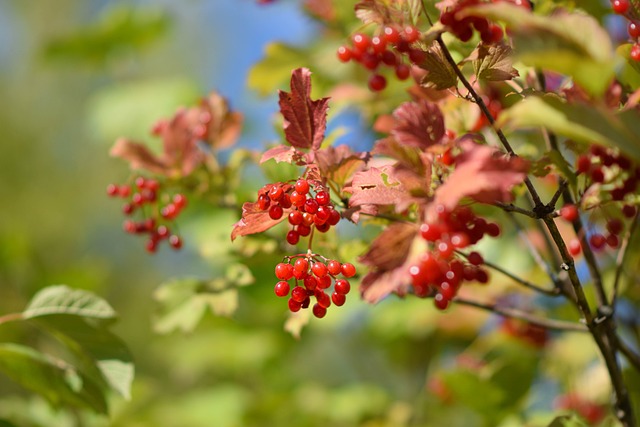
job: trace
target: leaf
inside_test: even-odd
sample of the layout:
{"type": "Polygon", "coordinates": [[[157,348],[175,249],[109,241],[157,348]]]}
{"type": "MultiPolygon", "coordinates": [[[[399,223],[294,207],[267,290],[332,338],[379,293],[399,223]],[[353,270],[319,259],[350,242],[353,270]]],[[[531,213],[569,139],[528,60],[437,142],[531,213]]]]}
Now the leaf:
{"type": "Polygon", "coordinates": [[[470,197],[482,203],[506,202],[512,200],[511,189],[524,181],[529,167],[529,162],[519,157],[508,157],[495,148],[475,143],[468,139],[459,142],[463,152],[457,156],[455,169],[441,186],[437,188],[432,206],[443,205],[450,210],[456,207],[461,199],[465,197],[470,197]]]}
{"type": "Polygon", "coordinates": [[[34,319],[38,325],[49,331],[63,342],[72,353],[76,355],[82,363],[83,373],[89,376],[98,384],[105,382],[112,389],[129,401],[131,386],[134,376],[134,366],[131,354],[123,341],[104,328],[90,325],[83,319],[75,316],[63,315],[52,315],[34,319]]]}
{"type": "Polygon", "coordinates": [[[634,109],[619,111],[614,111],[602,105],[575,104],[567,103],[556,97],[548,96],[529,96],[508,109],[501,112],[497,125],[508,130],[514,130],[529,127],[543,127],[554,133],[578,140],[590,143],[594,141],[619,148],[628,155],[640,161],[640,141],[637,137],[640,133],[640,113],[634,109]]]}
{"type": "Polygon", "coordinates": [[[316,150],[320,148],[326,128],[326,119],[329,98],[323,98],[315,101],[310,99],[311,85],[311,72],[305,68],[299,68],[292,71],[290,86],[292,88],[290,93],[279,91],[279,102],[280,110],[284,118],[283,126],[286,139],[294,147],[316,150]]]}
{"type": "Polygon", "coordinates": [[[402,265],[408,256],[413,240],[417,236],[418,229],[415,224],[405,223],[392,223],[381,232],[371,244],[368,250],[359,260],[363,264],[385,271],[394,269],[402,265]]]}
{"type": "Polygon", "coordinates": [[[473,65],[476,76],[480,79],[491,81],[498,81],[511,80],[519,75],[518,71],[512,66],[512,51],[511,47],[505,44],[496,44],[488,45],[480,44],[475,52],[477,59],[473,60],[473,65]]]}
{"type": "Polygon", "coordinates": [[[505,22],[510,29],[517,60],[529,66],[558,72],[570,76],[590,93],[596,95],[603,95],[614,75],[615,65],[611,40],[608,34],[593,17],[578,11],[567,12],[563,10],[558,10],[550,16],[541,16],[532,14],[520,7],[509,3],[499,3],[466,8],[458,16],[481,16],[505,22]]]}
{"type": "Polygon", "coordinates": [[[340,145],[336,147],[331,146],[318,150],[315,154],[315,162],[319,169],[321,176],[325,177],[330,181],[336,183],[340,189],[350,181],[355,172],[363,168],[368,160],[370,155],[365,152],[353,152],[349,146],[345,145],[340,145]]]}
{"type": "Polygon", "coordinates": [[[144,144],[132,141],[126,138],[118,138],[109,153],[113,157],[117,157],[121,158],[129,163],[132,169],[144,169],[156,174],[165,175],[168,170],[163,160],[150,151],[144,144]]]}
{"type": "Polygon", "coordinates": [[[64,285],[45,287],[33,297],[22,314],[24,319],[31,319],[43,316],[58,314],[66,314],[86,317],[96,319],[115,319],[116,314],[112,307],[105,301],[94,294],[84,290],[72,289],[64,285]]]}
{"type": "Polygon", "coordinates": [[[295,147],[289,147],[284,145],[280,145],[270,149],[263,153],[259,163],[261,164],[273,158],[277,163],[283,162],[287,163],[292,164],[298,152],[295,147]]]}
{"type": "Polygon", "coordinates": [[[79,372],[72,366],[62,360],[47,356],[30,348],[11,343],[2,343],[0,347],[0,370],[11,379],[22,386],[41,395],[50,402],[57,406],[64,404],[80,407],[86,407],[103,414],[107,414],[107,405],[104,394],[90,379],[79,372]]]}
{"type": "Polygon", "coordinates": [[[243,120],[243,115],[238,112],[230,111],[228,100],[215,92],[212,92],[209,97],[203,100],[199,108],[200,114],[209,120],[206,120],[207,132],[205,138],[206,142],[212,147],[216,149],[228,148],[236,143],[241,133],[243,120]]]}
{"type": "Polygon", "coordinates": [[[420,85],[427,88],[433,88],[439,90],[444,90],[456,86],[457,82],[457,75],[448,62],[438,43],[433,43],[431,47],[425,52],[425,60],[418,66],[428,72],[420,81],[420,85]]]}
{"type": "Polygon", "coordinates": [[[416,102],[408,102],[404,103],[394,110],[393,115],[396,121],[391,133],[398,142],[410,146],[419,148],[423,150],[441,141],[445,133],[444,118],[437,104],[425,100],[421,100],[416,102]]]}
{"type": "Polygon", "coordinates": [[[384,0],[362,0],[355,5],[355,14],[365,25],[368,24],[374,23],[382,25],[393,21],[392,10],[384,0]]]}
{"type": "Polygon", "coordinates": [[[392,205],[398,203],[401,199],[405,199],[410,196],[406,191],[403,184],[393,178],[393,169],[390,165],[381,168],[371,167],[370,169],[356,173],[353,178],[351,187],[345,189],[345,191],[349,191],[353,194],[349,200],[349,206],[372,205],[392,205]]]}
{"type": "Polygon", "coordinates": [[[234,224],[231,235],[231,241],[240,236],[244,236],[263,232],[271,228],[284,220],[288,214],[286,211],[280,219],[276,220],[271,219],[267,211],[264,211],[260,209],[257,203],[245,202],[242,208],[242,218],[234,224]]]}

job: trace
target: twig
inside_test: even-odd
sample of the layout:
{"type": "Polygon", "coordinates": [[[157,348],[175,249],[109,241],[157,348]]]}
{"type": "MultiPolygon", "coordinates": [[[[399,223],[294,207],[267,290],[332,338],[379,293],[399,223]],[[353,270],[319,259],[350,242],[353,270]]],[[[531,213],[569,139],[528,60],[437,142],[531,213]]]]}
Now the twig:
{"type": "Polygon", "coordinates": [[[460,304],[478,308],[495,313],[505,317],[513,318],[523,320],[534,325],[553,330],[580,332],[589,332],[589,330],[585,325],[578,323],[552,319],[542,318],[521,310],[508,307],[500,307],[496,304],[484,303],[458,296],[452,301],[460,304]]]}
{"type": "Polygon", "coordinates": [[[500,208],[506,212],[513,212],[521,214],[529,217],[535,219],[539,218],[538,217],[536,213],[530,210],[525,209],[517,206],[511,203],[509,204],[502,203],[497,201],[494,205],[500,208]]]}
{"type": "Polygon", "coordinates": [[[611,307],[615,312],[615,306],[617,301],[617,297],[619,293],[619,285],[625,259],[627,254],[630,241],[637,227],[640,212],[638,212],[624,237],[617,255],[615,275],[613,285],[613,293],[611,299],[611,307]]]}
{"type": "Polygon", "coordinates": [[[620,351],[625,357],[639,372],[640,370],[640,355],[636,354],[620,337],[617,337],[616,345],[620,351]]]}
{"type": "Polygon", "coordinates": [[[0,325],[7,323],[12,321],[23,320],[23,314],[21,313],[10,313],[0,317],[0,325]]]}
{"type": "Polygon", "coordinates": [[[548,205],[553,207],[555,210],[555,207],[559,198],[563,193],[567,187],[567,181],[560,178],[558,186],[559,184],[559,186],[556,192],[552,198],[549,202],[548,205]]]}

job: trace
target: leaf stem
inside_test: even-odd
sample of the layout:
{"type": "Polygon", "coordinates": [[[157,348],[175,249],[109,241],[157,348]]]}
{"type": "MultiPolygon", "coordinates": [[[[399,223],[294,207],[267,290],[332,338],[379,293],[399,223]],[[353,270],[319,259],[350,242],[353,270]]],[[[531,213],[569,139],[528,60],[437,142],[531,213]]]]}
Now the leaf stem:
{"type": "Polygon", "coordinates": [[[23,320],[24,318],[22,313],[11,313],[0,316],[0,325],[10,322],[19,320],[23,320]]]}
{"type": "Polygon", "coordinates": [[[496,304],[484,303],[458,296],[452,300],[459,304],[470,306],[495,313],[502,316],[526,321],[531,324],[553,330],[580,332],[589,332],[589,330],[585,325],[578,323],[552,319],[544,318],[537,316],[527,312],[509,307],[501,307],[496,304]]]}

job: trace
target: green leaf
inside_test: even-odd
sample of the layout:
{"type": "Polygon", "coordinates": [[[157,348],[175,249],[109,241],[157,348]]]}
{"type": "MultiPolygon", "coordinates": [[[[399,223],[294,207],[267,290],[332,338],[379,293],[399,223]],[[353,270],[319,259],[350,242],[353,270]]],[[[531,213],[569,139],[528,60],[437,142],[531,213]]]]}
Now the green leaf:
{"type": "Polygon", "coordinates": [[[105,384],[128,400],[130,396],[131,385],[134,377],[134,366],[131,355],[125,343],[116,336],[104,328],[92,326],[80,317],[65,315],[53,315],[34,319],[38,325],[49,331],[61,341],[78,359],[84,374],[90,376],[97,384],[105,384]]]}
{"type": "Polygon", "coordinates": [[[555,133],[570,138],[587,142],[596,141],[610,146],[619,148],[628,155],[640,161],[640,115],[635,109],[617,112],[600,105],[571,104],[552,96],[530,96],[501,113],[497,125],[508,130],[513,130],[531,127],[543,127],[555,133]]]}
{"type": "Polygon", "coordinates": [[[418,65],[429,73],[421,80],[420,84],[425,87],[430,88],[432,87],[438,90],[443,90],[455,86],[457,83],[457,75],[445,57],[440,46],[435,42],[426,52],[425,60],[418,65]]]}
{"type": "Polygon", "coordinates": [[[506,44],[486,45],[481,44],[474,52],[478,58],[473,61],[474,72],[477,78],[490,81],[501,81],[510,80],[519,75],[517,70],[512,65],[512,48],[506,44]]]}
{"type": "Polygon", "coordinates": [[[615,65],[611,40],[608,34],[592,16],[575,11],[571,12],[557,11],[549,16],[534,15],[515,5],[502,3],[468,8],[464,10],[464,15],[482,16],[505,22],[509,28],[513,39],[516,58],[527,65],[553,71],[572,76],[575,81],[593,95],[602,95],[609,85],[614,75],[615,65]]]}
{"type": "Polygon", "coordinates": [[[34,296],[22,314],[24,319],[30,319],[38,317],[56,314],[67,314],[102,320],[108,320],[115,319],[116,313],[108,303],[94,294],[85,290],[73,289],[63,285],[57,285],[48,287],[43,289],[34,296]]]}
{"type": "Polygon", "coordinates": [[[255,65],[250,71],[248,77],[247,84],[249,88],[256,91],[262,96],[266,96],[274,94],[278,88],[279,89],[286,85],[291,76],[291,70],[299,67],[300,63],[304,63],[307,59],[306,55],[304,51],[281,43],[271,43],[266,46],[265,57],[255,65]]]}
{"type": "Polygon", "coordinates": [[[76,368],[62,360],[45,355],[27,347],[11,343],[0,344],[0,371],[20,385],[41,395],[53,404],[57,406],[64,404],[92,409],[97,412],[107,414],[107,406],[104,394],[92,380],[76,370],[76,368]]]}

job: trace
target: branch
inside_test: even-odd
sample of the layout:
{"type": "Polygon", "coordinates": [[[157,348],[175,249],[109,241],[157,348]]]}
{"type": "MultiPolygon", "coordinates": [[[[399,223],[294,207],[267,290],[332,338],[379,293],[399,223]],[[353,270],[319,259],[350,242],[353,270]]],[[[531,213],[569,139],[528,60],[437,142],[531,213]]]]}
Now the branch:
{"type": "Polygon", "coordinates": [[[513,213],[513,212],[522,214],[529,217],[535,219],[539,219],[535,212],[517,206],[512,203],[508,204],[497,202],[494,205],[500,208],[506,212],[513,213]]]}
{"type": "Polygon", "coordinates": [[[622,242],[617,256],[616,263],[616,268],[614,280],[613,285],[613,293],[611,299],[611,306],[615,311],[615,306],[618,294],[619,294],[619,284],[622,273],[624,263],[628,250],[630,241],[637,227],[638,219],[640,215],[640,212],[637,212],[635,217],[631,225],[627,231],[622,242]]]}
{"type": "Polygon", "coordinates": [[[526,321],[531,324],[552,330],[579,332],[589,332],[589,330],[585,325],[578,323],[552,319],[542,318],[521,310],[508,307],[500,307],[496,304],[484,303],[458,296],[452,300],[457,303],[489,311],[502,316],[526,321]]]}
{"type": "Polygon", "coordinates": [[[12,321],[23,320],[23,314],[21,313],[12,313],[1,316],[0,317],[0,325],[7,323],[12,321]]]}
{"type": "Polygon", "coordinates": [[[640,371],[640,355],[636,354],[620,337],[617,337],[616,345],[620,351],[630,363],[634,366],[636,370],[640,371]]]}

